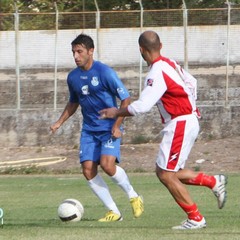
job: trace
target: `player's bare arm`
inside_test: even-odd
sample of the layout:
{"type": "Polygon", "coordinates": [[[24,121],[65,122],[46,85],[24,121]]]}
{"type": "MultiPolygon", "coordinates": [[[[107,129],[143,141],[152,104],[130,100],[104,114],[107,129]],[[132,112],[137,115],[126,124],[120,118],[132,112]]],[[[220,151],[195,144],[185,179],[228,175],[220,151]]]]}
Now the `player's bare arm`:
{"type": "Polygon", "coordinates": [[[79,105],[78,103],[74,103],[68,102],[63,112],[58,120],[52,125],[51,124],[50,130],[53,132],[51,133],[55,133],[67,119],[75,113],[79,105]]]}
{"type": "MultiPolygon", "coordinates": [[[[130,97],[127,98],[121,101],[120,105],[120,109],[127,108],[127,107],[130,103],[131,100],[130,97]]],[[[121,125],[124,119],[124,116],[116,116],[117,118],[114,125],[115,126],[119,128],[120,128],[121,125]]]]}
{"type": "MultiPolygon", "coordinates": [[[[118,116],[112,128],[112,136],[116,138],[120,138],[122,134],[121,129],[120,131],[120,127],[124,119],[124,117],[120,116],[119,118],[118,116]]],[[[130,103],[131,99],[130,101],[130,98],[131,97],[127,98],[121,101],[120,108],[120,109],[123,108],[127,107],[130,103]]]]}
{"type": "Polygon", "coordinates": [[[118,109],[114,107],[110,108],[103,109],[99,111],[100,115],[100,119],[112,118],[121,117],[131,116],[133,115],[129,112],[127,107],[125,108],[118,109]]]}

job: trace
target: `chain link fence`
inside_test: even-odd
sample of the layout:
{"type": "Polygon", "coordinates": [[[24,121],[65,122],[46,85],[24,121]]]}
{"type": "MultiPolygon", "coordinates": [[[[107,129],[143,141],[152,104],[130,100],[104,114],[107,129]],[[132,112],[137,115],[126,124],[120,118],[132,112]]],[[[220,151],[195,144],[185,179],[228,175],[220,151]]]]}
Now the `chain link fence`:
{"type": "Polygon", "coordinates": [[[234,75],[240,75],[240,9],[229,5],[225,8],[217,9],[194,9],[150,10],[118,11],[75,12],[69,13],[56,11],[51,13],[20,13],[6,14],[0,13],[0,109],[55,108],[61,108],[68,98],[65,80],[69,69],[75,67],[71,52],[71,42],[79,33],[84,32],[92,36],[95,42],[95,58],[108,64],[115,68],[130,90],[135,93],[141,91],[144,75],[145,65],[140,56],[137,41],[140,33],[145,30],[152,29],[158,32],[163,43],[162,54],[177,60],[194,74],[200,74],[199,69],[201,65],[202,74],[221,74],[225,76],[225,93],[224,102],[229,104],[229,98],[228,94],[229,88],[235,88],[235,104],[239,104],[239,85],[235,80],[231,84],[230,78],[234,75]],[[131,84],[126,80],[131,79],[131,84]]]}

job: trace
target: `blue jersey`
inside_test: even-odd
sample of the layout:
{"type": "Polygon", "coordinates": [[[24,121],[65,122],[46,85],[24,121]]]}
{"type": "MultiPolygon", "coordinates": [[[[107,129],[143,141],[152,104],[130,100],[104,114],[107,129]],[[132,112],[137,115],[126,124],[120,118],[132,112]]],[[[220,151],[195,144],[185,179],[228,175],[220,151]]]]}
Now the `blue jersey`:
{"type": "Polygon", "coordinates": [[[124,100],[130,96],[127,90],[119,78],[114,70],[108,66],[98,61],[94,61],[92,67],[88,71],[82,70],[79,66],[70,72],[67,79],[70,95],[69,101],[73,103],[79,103],[81,107],[81,110],[83,117],[82,129],[89,131],[110,131],[115,121],[114,119],[107,119],[103,120],[99,119],[99,111],[102,109],[112,107],[117,107],[117,98],[124,100]]]}

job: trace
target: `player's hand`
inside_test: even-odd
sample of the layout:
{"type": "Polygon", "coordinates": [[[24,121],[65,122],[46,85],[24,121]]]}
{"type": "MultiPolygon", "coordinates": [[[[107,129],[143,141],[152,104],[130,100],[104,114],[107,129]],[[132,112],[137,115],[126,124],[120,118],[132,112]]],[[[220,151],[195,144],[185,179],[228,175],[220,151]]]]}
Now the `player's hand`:
{"type": "Polygon", "coordinates": [[[61,126],[57,123],[54,124],[50,126],[50,130],[53,134],[54,133],[58,130],[58,128],[61,126]]]}
{"type": "Polygon", "coordinates": [[[100,110],[99,112],[100,116],[99,119],[114,118],[118,117],[117,116],[118,109],[114,107],[110,108],[108,108],[100,110]]]}
{"type": "Polygon", "coordinates": [[[119,127],[117,127],[113,126],[112,131],[112,137],[116,138],[120,138],[122,135],[122,133],[119,127]]]}

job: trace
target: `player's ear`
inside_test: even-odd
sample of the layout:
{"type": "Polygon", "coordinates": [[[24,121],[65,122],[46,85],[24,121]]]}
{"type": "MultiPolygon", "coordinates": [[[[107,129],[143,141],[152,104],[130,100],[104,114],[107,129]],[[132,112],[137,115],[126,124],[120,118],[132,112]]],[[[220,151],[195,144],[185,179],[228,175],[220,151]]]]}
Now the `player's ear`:
{"type": "Polygon", "coordinates": [[[160,51],[162,48],[162,42],[160,42],[160,51]]]}
{"type": "Polygon", "coordinates": [[[144,52],[144,47],[143,49],[140,45],[139,48],[139,50],[142,55],[144,52]]]}
{"type": "Polygon", "coordinates": [[[94,48],[90,48],[92,49],[89,49],[88,53],[90,54],[88,55],[93,55],[94,51],[94,48]]]}

